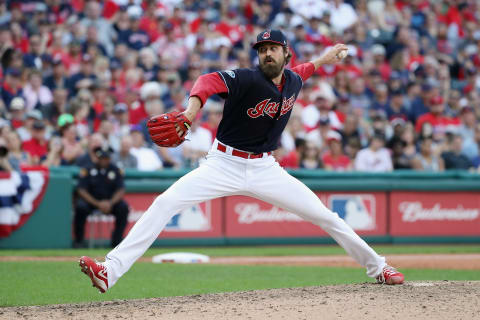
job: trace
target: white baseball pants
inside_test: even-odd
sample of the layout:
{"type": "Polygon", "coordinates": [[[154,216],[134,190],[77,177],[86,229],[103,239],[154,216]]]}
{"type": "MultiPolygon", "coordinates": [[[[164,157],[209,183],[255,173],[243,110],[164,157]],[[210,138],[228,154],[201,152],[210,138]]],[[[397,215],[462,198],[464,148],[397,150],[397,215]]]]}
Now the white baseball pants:
{"type": "Polygon", "coordinates": [[[232,195],[246,195],[265,201],[296,214],[306,220],[321,227],[361,265],[367,269],[367,276],[374,277],[380,274],[385,264],[385,258],[380,256],[362,239],[335,213],[328,209],[312,191],[301,182],[287,173],[275,160],[273,156],[269,156],[265,153],[262,158],[252,159],[245,159],[231,155],[232,147],[227,147],[226,153],[217,150],[217,141],[216,139],[206,159],[199,167],[182,177],[163,193],[157,197],[119,245],[107,254],[105,263],[107,267],[109,287],[113,286],[116,282],[151,245],[173,216],[182,210],[201,202],[215,198],[232,195]]]}

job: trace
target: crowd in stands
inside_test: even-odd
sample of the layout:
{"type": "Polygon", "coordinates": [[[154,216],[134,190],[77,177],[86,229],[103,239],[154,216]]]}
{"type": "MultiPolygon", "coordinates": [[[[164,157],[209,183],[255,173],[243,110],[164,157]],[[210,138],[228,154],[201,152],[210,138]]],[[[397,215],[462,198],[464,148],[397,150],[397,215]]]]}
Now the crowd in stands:
{"type": "Polygon", "coordinates": [[[318,0],[314,1],[294,0],[109,0],[105,1],[63,0],[29,1],[0,2],[0,146],[9,150],[7,156],[0,155],[1,162],[15,170],[29,166],[60,166],[85,165],[94,158],[93,149],[107,145],[114,150],[113,161],[122,169],[154,170],[196,167],[209,150],[222,115],[223,100],[215,95],[209,99],[192,127],[186,142],[177,148],[159,148],[150,141],[145,125],[150,116],[185,108],[194,82],[202,74],[219,70],[255,67],[258,63],[256,52],[250,47],[258,33],[267,28],[281,29],[287,35],[292,53],[291,67],[319,57],[329,46],[340,42],[349,45],[348,56],[338,65],[323,65],[303,86],[275,156],[283,167],[347,171],[351,170],[382,172],[398,169],[437,171],[452,169],[478,170],[480,163],[480,73],[480,7],[475,0],[318,0]]]}

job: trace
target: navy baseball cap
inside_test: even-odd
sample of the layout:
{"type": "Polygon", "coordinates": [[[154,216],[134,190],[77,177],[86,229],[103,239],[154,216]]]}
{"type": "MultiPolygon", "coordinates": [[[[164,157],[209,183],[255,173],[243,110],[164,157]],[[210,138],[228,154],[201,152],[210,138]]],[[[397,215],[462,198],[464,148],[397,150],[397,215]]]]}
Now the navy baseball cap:
{"type": "Polygon", "coordinates": [[[278,30],[264,30],[257,35],[257,41],[252,45],[253,49],[258,49],[258,48],[261,44],[269,42],[272,43],[278,44],[283,46],[287,46],[287,40],[285,36],[282,31],[278,30]]]}

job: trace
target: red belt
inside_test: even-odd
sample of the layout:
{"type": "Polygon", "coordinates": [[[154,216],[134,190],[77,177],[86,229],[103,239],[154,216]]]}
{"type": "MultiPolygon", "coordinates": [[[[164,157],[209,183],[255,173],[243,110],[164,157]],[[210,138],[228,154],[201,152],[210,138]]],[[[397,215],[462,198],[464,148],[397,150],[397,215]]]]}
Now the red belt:
{"type": "MultiPolygon", "coordinates": [[[[238,150],[236,149],[232,149],[232,155],[235,156],[247,159],[252,159],[261,158],[263,157],[263,153],[255,154],[238,150]]],[[[217,150],[226,153],[227,149],[228,148],[224,145],[219,143],[217,145],[217,150]]],[[[268,152],[267,155],[271,155],[271,152],[268,152]]]]}

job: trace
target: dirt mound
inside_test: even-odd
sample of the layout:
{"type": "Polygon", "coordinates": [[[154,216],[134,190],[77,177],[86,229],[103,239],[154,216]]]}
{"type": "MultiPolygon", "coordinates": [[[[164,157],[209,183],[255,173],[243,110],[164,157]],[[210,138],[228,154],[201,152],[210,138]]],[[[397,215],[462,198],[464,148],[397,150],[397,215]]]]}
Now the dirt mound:
{"type": "Polygon", "coordinates": [[[289,319],[411,319],[419,320],[426,319],[480,319],[480,281],[460,282],[446,281],[436,282],[409,282],[400,286],[388,286],[369,283],[363,284],[281,289],[215,294],[211,294],[180,297],[133,300],[120,300],[108,302],[27,307],[0,308],[0,319],[173,319],[289,319]]]}

